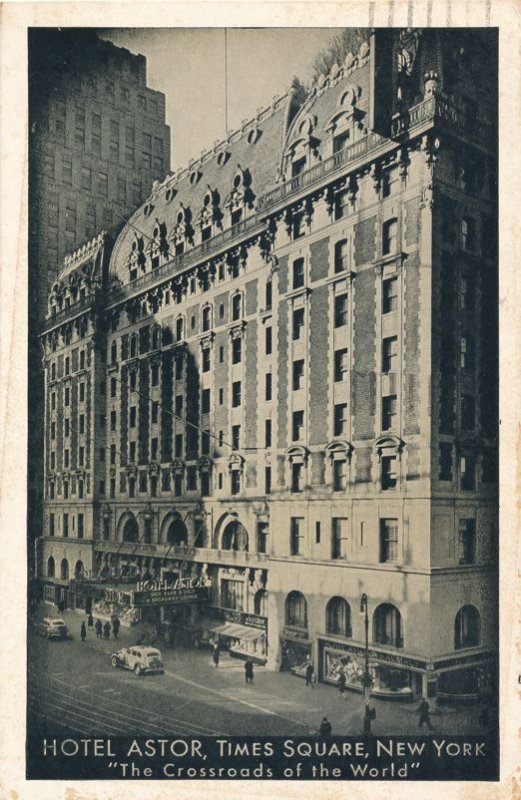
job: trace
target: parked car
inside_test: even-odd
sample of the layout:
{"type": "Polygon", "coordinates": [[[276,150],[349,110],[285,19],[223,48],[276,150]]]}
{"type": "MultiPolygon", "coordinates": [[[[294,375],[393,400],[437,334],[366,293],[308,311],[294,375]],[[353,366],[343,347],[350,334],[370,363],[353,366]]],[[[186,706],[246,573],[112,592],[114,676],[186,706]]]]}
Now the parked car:
{"type": "Polygon", "coordinates": [[[46,637],[48,639],[68,639],[72,638],[68,628],[62,618],[53,618],[49,617],[43,619],[36,624],[36,629],[39,634],[46,637]]]}
{"type": "Polygon", "coordinates": [[[156,648],[140,646],[130,646],[132,647],[123,648],[111,655],[111,663],[114,668],[123,668],[133,670],[137,676],[145,673],[164,674],[164,669],[161,652],[156,648]]]}

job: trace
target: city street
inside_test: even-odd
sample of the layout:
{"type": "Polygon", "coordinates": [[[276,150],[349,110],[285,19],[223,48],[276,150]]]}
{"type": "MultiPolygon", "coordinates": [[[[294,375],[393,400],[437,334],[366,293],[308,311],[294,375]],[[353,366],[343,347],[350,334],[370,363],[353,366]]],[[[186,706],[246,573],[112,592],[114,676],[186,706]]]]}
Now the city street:
{"type": "MultiPolygon", "coordinates": [[[[135,644],[139,633],[122,627],[118,642],[98,640],[93,629],[89,629],[86,642],[82,643],[79,634],[84,614],[66,610],[63,616],[74,638],[70,641],[49,641],[29,630],[28,687],[29,725],[48,733],[69,733],[109,735],[169,735],[306,736],[316,732],[324,715],[332,722],[334,735],[359,735],[362,729],[363,701],[361,695],[348,692],[343,700],[334,687],[323,685],[308,688],[303,680],[288,673],[275,673],[256,666],[253,686],[245,684],[243,662],[223,654],[218,669],[213,666],[210,650],[175,650],[162,646],[165,675],[141,675],[111,667],[110,656],[120,646],[135,644]]],[[[372,731],[377,734],[419,734],[417,703],[400,703],[375,699],[376,717],[372,731]]],[[[474,706],[456,709],[431,702],[432,720],[437,734],[479,733],[477,719],[480,709],[474,706]]],[[[41,605],[36,616],[57,615],[53,607],[41,605]]]]}

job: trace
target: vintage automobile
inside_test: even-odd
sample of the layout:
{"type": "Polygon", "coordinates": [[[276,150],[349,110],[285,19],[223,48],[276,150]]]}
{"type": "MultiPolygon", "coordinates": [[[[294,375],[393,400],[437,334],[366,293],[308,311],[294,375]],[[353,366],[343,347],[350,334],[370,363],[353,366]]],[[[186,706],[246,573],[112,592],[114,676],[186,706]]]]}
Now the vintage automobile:
{"type": "Polygon", "coordinates": [[[49,618],[44,618],[36,624],[36,630],[40,635],[44,636],[48,639],[68,639],[72,638],[68,628],[62,618],[49,618]]]}
{"type": "Polygon", "coordinates": [[[137,676],[147,673],[156,674],[163,674],[164,670],[161,652],[156,648],[140,646],[133,646],[124,648],[111,655],[111,663],[114,668],[123,668],[133,670],[137,676]]]}

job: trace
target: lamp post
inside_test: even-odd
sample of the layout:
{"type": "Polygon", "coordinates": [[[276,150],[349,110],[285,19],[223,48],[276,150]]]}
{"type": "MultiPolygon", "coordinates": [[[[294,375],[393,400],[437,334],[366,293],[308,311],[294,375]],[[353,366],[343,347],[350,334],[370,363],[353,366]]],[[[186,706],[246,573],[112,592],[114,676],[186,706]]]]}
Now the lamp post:
{"type": "Polygon", "coordinates": [[[367,593],[363,593],[360,602],[360,614],[364,615],[365,637],[364,666],[363,684],[365,708],[364,713],[363,734],[371,734],[371,725],[372,711],[370,705],[370,689],[372,685],[372,678],[369,671],[369,626],[368,603],[367,593]]]}

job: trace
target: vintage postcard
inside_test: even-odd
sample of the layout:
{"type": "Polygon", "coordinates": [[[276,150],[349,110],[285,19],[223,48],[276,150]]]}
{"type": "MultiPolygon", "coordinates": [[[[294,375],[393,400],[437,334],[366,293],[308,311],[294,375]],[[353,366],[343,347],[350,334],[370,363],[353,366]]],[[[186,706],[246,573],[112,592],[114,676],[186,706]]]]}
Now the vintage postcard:
{"type": "Polygon", "coordinates": [[[1,738],[0,773],[8,797],[236,796],[409,796],[466,793],[485,798],[519,794],[518,685],[516,465],[519,383],[516,255],[513,213],[520,199],[518,150],[512,145],[519,123],[519,21],[514,3],[361,3],[349,4],[145,4],[6,4],[2,57],[3,124],[2,229],[8,232],[2,266],[4,386],[2,669],[7,724],[1,738]]]}

